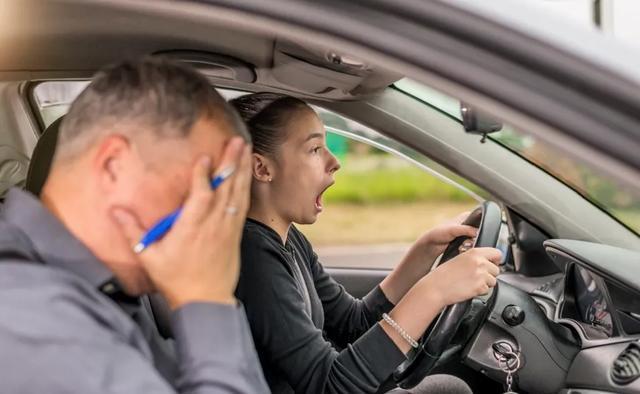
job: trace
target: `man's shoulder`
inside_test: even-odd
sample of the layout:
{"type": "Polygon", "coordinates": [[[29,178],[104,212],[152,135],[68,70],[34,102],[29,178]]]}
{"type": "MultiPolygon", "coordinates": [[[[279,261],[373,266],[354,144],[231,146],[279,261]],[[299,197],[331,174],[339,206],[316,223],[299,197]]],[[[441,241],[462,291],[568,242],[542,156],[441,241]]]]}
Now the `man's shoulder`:
{"type": "Polygon", "coordinates": [[[14,260],[19,259],[21,260],[26,259],[28,260],[34,258],[30,250],[30,244],[28,239],[21,230],[11,223],[4,220],[0,219],[0,265],[3,260],[11,259],[14,260]]]}

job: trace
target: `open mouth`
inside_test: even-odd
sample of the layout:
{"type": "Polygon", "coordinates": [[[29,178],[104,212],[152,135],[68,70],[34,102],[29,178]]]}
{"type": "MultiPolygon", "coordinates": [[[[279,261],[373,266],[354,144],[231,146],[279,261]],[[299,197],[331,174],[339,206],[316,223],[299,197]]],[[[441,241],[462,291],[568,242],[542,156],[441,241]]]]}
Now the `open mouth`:
{"type": "Polygon", "coordinates": [[[315,202],[315,207],[318,212],[322,211],[323,209],[323,205],[322,198],[324,193],[329,187],[333,185],[334,182],[332,182],[326,186],[317,196],[315,202]]]}

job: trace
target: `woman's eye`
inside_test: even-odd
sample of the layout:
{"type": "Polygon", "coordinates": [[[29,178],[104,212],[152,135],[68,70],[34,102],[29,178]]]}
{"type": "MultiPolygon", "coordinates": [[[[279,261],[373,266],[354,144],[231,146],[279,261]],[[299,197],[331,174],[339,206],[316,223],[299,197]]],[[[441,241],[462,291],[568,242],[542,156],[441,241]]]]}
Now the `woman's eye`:
{"type": "Polygon", "coordinates": [[[312,150],[312,153],[317,154],[321,149],[322,148],[318,146],[316,148],[315,146],[312,150]]]}

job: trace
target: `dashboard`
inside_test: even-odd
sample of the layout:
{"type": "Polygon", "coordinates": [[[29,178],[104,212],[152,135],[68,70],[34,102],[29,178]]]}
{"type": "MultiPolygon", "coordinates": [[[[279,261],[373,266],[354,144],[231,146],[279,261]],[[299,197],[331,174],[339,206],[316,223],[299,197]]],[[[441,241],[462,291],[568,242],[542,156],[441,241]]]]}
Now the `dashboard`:
{"type": "Polygon", "coordinates": [[[572,318],[581,324],[588,339],[598,339],[609,338],[614,335],[614,328],[612,314],[612,307],[609,302],[606,291],[606,287],[602,279],[583,267],[574,265],[569,269],[573,271],[567,276],[570,282],[565,288],[573,292],[572,298],[565,295],[565,300],[573,300],[573,302],[566,302],[563,308],[564,317],[572,318]],[[574,311],[567,311],[572,307],[574,311]]]}
{"type": "Polygon", "coordinates": [[[640,393],[640,342],[640,252],[606,245],[574,240],[561,240],[557,239],[543,242],[547,253],[564,273],[564,287],[556,314],[556,322],[569,327],[580,337],[580,350],[573,359],[565,380],[563,393],[597,392],[602,393],[640,393]]]}
{"type": "Polygon", "coordinates": [[[640,393],[640,265],[640,253],[611,246],[575,240],[553,239],[544,241],[545,253],[560,271],[549,275],[528,276],[520,272],[503,273],[498,279],[500,283],[496,288],[483,324],[469,341],[463,354],[466,364],[498,381],[504,381],[505,377],[492,352],[495,344],[504,343],[521,352],[523,366],[518,372],[518,389],[534,393],[555,393],[561,391],[574,394],[581,392],[614,393],[640,393]]]}

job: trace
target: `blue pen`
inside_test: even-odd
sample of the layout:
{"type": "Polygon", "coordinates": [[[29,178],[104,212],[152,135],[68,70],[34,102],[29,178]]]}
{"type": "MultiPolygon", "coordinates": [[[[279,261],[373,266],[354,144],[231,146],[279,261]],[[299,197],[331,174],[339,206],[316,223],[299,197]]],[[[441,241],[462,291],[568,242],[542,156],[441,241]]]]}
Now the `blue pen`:
{"type": "MultiPolygon", "coordinates": [[[[150,245],[164,236],[171,228],[180,215],[182,208],[178,208],[178,209],[164,217],[148,230],[139,242],[135,245],[133,249],[135,253],[140,253],[146,249],[150,245]]],[[[222,183],[234,173],[235,168],[232,166],[223,170],[211,180],[210,185],[213,190],[217,189],[222,183]]]]}

